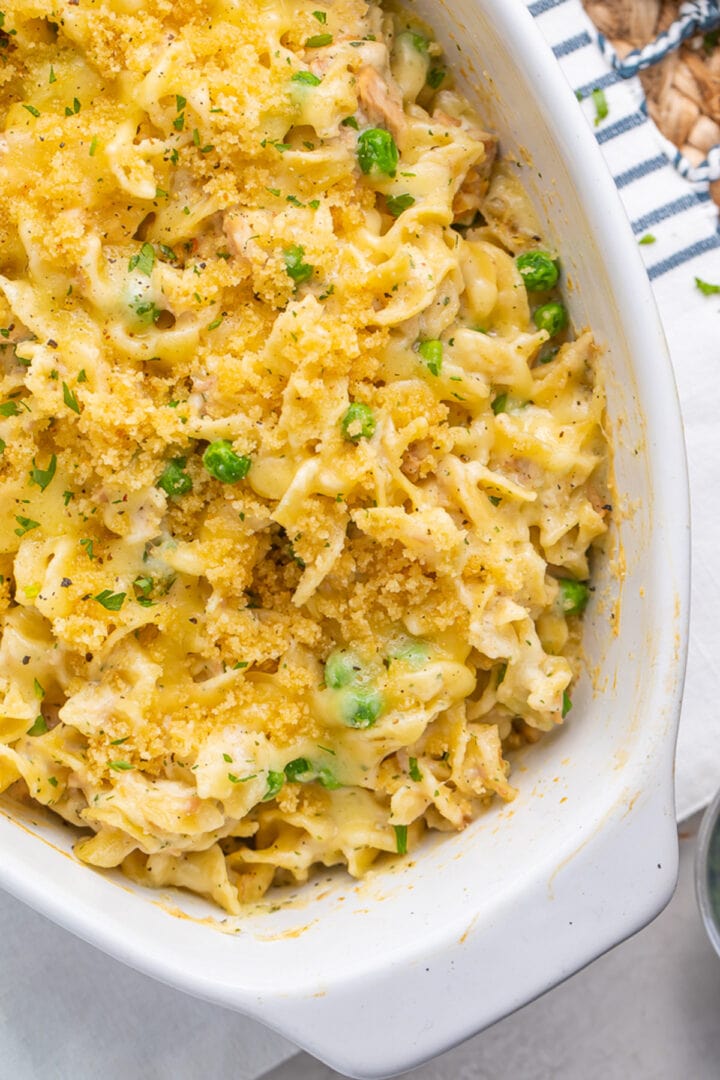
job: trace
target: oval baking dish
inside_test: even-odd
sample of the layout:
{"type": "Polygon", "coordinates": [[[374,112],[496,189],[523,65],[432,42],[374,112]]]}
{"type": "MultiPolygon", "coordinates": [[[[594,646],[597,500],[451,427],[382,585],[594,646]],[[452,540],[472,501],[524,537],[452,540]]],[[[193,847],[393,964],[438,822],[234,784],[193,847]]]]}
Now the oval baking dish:
{"type": "Polygon", "coordinates": [[[608,554],[595,569],[596,594],[585,621],[586,672],[576,690],[571,721],[516,762],[519,796],[509,807],[493,808],[458,835],[428,838],[415,860],[356,883],[340,872],[302,889],[291,900],[237,919],[222,919],[202,901],[176,894],[171,902],[118,876],[96,874],[74,859],[67,828],[0,801],[0,885],[57,922],[121,960],[186,991],[253,1016],[350,1076],[377,1077],[405,1070],[465,1039],[560,981],[645,924],[664,907],[674,886],[677,860],[672,769],[687,639],[689,519],[685,458],[678,402],[662,330],[643,265],[596,143],[554,59],[520,0],[421,0],[412,8],[435,28],[462,87],[500,137],[504,155],[516,158],[521,178],[546,224],[546,234],[562,250],[574,325],[592,327],[605,352],[604,369],[618,502],[608,554]]]}

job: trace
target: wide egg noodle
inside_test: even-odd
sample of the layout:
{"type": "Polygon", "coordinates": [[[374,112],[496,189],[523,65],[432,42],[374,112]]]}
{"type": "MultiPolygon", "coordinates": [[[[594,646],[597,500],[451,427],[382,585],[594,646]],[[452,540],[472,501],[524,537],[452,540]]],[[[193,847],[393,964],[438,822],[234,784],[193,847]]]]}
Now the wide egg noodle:
{"type": "Polygon", "coordinates": [[[514,256],[542,246],[528,201],[470,106],[458,93],[427,28],[364,0],[262,0],[141,4],[132,0],[14,0],[0,18],[0,491],[0,790],[44,804],[79,829],[76,855],[96,867],[117,867],[142,884],[188,888],[235,914],[275,883],[304,882],[317,868],[341,865],[360,877],[383,856],[416,848],[425,829],[462,829],[495,797],[513,799],[506,752],[562,722],[579,656],[579,619],[559,602],[559,577],[587,581],[590,549],[606,529],[604,402],[591,335],[549,337],[531,318],[539,297],[528,293],[514,256]],[[370,129],[398,150],[397,165],[363,170],[363,137],[370,129]],[[224,483],[202,464],[207,446],[225,442],[242,472],[224,483]]]}

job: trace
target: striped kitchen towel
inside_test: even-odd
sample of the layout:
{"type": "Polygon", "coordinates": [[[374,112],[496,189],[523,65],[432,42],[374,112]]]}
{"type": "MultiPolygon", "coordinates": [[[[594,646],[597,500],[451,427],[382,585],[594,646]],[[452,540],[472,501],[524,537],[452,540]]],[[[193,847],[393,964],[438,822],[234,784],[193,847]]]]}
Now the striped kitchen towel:
{"type": "Polygon", "coordinates": [[[720,292],[703,291],[698,282],[720,286],[720,228],[717,208],[710,199],[707,180],[691,183],[676,169],[676,153],[645,113],[642,87],[637,78],[624,79],[613,64],[612,53],[584,12],[580,0],[525,0],[581,103],[615,181],[647,267],[667,335],[681,401],[688,449],[693,523],[693,587],[689,659],[676,766],[677,813],[680,821],[707,803],[720,785],[720,705],[715,703],[720,679],[720,485],[717,476],[720,459],[720,427],[712,389],[720,373],[720,292]]]}

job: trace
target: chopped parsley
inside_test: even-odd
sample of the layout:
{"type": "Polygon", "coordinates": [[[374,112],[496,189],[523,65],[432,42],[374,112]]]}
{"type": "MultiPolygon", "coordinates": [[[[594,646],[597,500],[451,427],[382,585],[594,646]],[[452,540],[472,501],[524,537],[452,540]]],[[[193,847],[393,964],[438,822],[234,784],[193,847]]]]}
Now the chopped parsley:
{"type": "Polygon", "coordinates": [[[298,285],[309,280],[312,276],[315,267],[303,261],[305,253],[302,245],[296,244],[284,250],[283,255],[286,270],[289,277],[298,285]]]}
{"type": "Polygon", "coordinates": [[[24,536],[27,532],[31,531],[40,526],[40,523],[30,518],[18,515],[14,518],[18,523],[19,527],[14,530],[16,534],[20,537],[24,536]]]}
{"type": "Polygon", "coordinates": [[[317,10],[312,12],[313,17],[321,24],[326,24],[327,18],[326,12],[321,10],[317,10]]]}
{"type": "Polygon", "coordinates": [[[84,538],[79,541],[81,546],[85,547],[87,556],[92,561],[96,556],[94,555],[93,548],[94,541],[89,538],[84,538]]]}
{"type": "Polygon", "coordinates": [[[393,827],[396,839],[396,849],[398,854],[403,855],[407,853],[407,825],[397,825],[393,827]]]}
{"type": "Polygon", "coordinates": [[[56,471],[57,459],[55,454],[53,454],[46,469],[41,469],[36,466],[35,458],[33,458],[33,467],[30,471],[30,482],[40,487],[42,492],[46,489],[54,477],[56,471]]]}
{"type": "Polygon", "coordinates": [[[397,217],[403,212],[415,204],[415,198],[408,193],[386,197],[386,202],[387,208],[390,214],[397,217]]]}
{"type": "Polygon", "coordinates": [[[148,243],[143,243],[141,250],[130,258],[127,269],[131,272],[136,269],[147,276],[151,275],[155,261],[155,250],[152,244],[148,243]]]}
{"type": "Polygon", "coordinates": [[[591,96],[595,107],[595,126],[597,126],[609,115],[609,110],[605,92],[600,88],[596,88],[592,90],[591,96]]]}
{"type": "Polygon", "coordinates": [[[46,733],[48,729],[46,721],[42,714],[39,714],[36,718],[31,727],[27,731],[28,736],[38,736],[46,733]]]}
{"type": "Polygon", "coordinates": [[[36,118],[40,116],[40,111],[32,105],[28,104],[23,104],[23,108],[27,110],[32,116],[36,118]]]}
{"type": "Polygon", "coordinates": [[[126,592],[113,593],[111,590],[107,589],[92,598],[108,610],[116,612],[121,609],[126,597],[126,592]]]}
{"type": "Polygon", "coordinates": [[[720,285],[716,284],[712,284],[702,280],[698,277],[695,277],[695,284],[697,289],[705,296],[720,294],[720,285]]]}
{"type": "Polygon", "coordinates": [[[656,243],[656,238],[653,234],[647,233],[639,239],[638,243],[641,245],[650,245],[656,243]]]}
{"type": "Polygon", "coordinates": [[[136,601],[142,606],[148,607],[155,605],[151,598],[154,586],[154,582],[153,578],[147,575],[140,575],[133,580],[133,586],[136,601]]]}
{"type": "Polygon", "coordinates": [[[309,37],[305,42],[305,47],[314,49],[330,45],[333,41],[333,35],[329,33],[323,33],[325,34],[320,34],[309,37]]]}
{"type": "Polygon", "coordinates": [[[427,83],[433,90],[437,90],[445,79],[447,72],[442,68],[434,67],[429,70],[427,77],[427,83]]]}
{"type": "Polygon", "coordinates": [[[110,768],[116,771],[126,771],[131,770],[134,768],[132,764],[126,761],[122,760],[116,760],[108,763],[110,768]]]}
{"type": "Polygon", "coordinates": [[[422,779],[422,773],[418,766],[417,759],[413,757],[409,757],[409,774],[411,779],[416,782],[420,782],[422,779]]]}
{"type": "Polygon", "coordinates": [[[292,75],[291,81],[294,82],[309,86],[317,86],[321,84],[321,79],[311,72],[306,70],[301,70],[292,75]]]}
{"type": "Polygon", "coordinates": [[[80,413],[80,407],[76,396],[72,390],[68,387],[67,383],[63,381],[62,385],[63,389],[63,400],[65,405],[73,411],[78,414],[80,413]]]}

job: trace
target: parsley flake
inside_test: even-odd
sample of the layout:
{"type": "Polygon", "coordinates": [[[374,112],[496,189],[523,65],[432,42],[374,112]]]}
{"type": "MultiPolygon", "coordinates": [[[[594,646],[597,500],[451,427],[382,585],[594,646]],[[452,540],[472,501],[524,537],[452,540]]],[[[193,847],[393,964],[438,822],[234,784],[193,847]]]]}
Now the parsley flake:
{"type": "Polygon", "coordinates": [[[591,96],[595,107],[595,126],[597,126],[609,115],[609,109],[605,93],[601,88],[596,88],[592,90],[591,96]]]}
{"type": "Polygon", "coordinates": [[[53,454],[46,469],[41,469],[36,466],[35,459],[33,457],[33,467],[30,471],[30,482],[40,487],[42,492],[46,489],[55,475],[57,462],[56,454],[53,454]]]}
{"type": "Polygon", "coordinates": [[[107,589],[92,598],[108,610],[116,612],[121,609],[126,597],[126,592],[113,593],[111,590],[107,589]]]}
{"type": "Polygon", "coordinates": [[[28,532],[40,526],[40,523],[30,518],[19,515],[16,515],[15,519],[18,523],[19,527],[14,530],[16,534],[20,537],[24,536],[28,532]]]}
{"type": "Polygon", "coordinates": [[[153,245],[149,243],[143,243],[141,250],[130,258],[127,269],[131,272],[136,269],[147,276],[151,276],[155,260],[155,251],[153,245]]]}
{"type": "Polygon", "coordinates": [[[321,82],[320,78],[310,71],[302,70],[293,74],[290,81],[309,86],[318,86],[321,82]]]}
{"type": "Polygon", "coordinates": [[[720,293],[720,285],[716,284],[712,284],[702,280],[698,277],[694,277],[696,287],[703,295],[708,296],[720,293]]]}
{"type": "Polygon", "coordinates": [[[305,47],[314,49],[330,45],[333,41],[333,35],[329,33],[323,33],[325,34],[314,35],[305,40],[305,47]]]}
{"type": "Polygon", "coordinates": [[[72,390],[68,387],[67,383],[63,381],[62,385],[63,389],[63,400],[65,405],[77,414],[80,415],[80,407],[76,396],[72,390]]]}
{"type": "Polygon", "coordinates": [[[296,244],[284,250],[283,256],[287,273],[290,278],[298,285],[310,279],[314,270],[313,266],[304,262],[304,248],[300,245],[296,244]]]}
{"type": "Polygon", "coordinates": [[[39,714],[32,725],[27,731],[28,736],[38,736],[46,733],[48,730],[47,724],[43,715],[39,714]]]}

